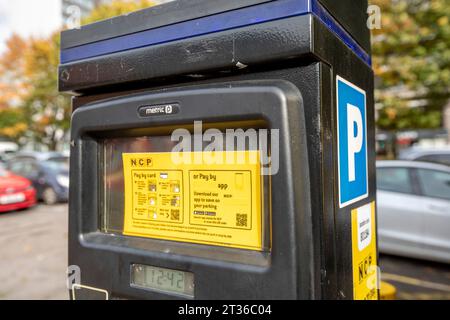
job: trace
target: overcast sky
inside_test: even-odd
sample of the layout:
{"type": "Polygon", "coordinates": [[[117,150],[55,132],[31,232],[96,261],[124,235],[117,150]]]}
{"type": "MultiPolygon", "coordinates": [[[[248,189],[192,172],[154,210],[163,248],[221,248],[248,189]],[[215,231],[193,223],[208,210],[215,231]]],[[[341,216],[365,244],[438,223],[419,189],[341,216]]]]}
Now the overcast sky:
{"type": "Polygon", "coordinates": [[[0,52],[4,51],[4,45],[7,38],[14,32],[15,32],[22,36],[43,36],[47,35],[56,29],[61,25],[61,0],[0,0],[0,52]]]}

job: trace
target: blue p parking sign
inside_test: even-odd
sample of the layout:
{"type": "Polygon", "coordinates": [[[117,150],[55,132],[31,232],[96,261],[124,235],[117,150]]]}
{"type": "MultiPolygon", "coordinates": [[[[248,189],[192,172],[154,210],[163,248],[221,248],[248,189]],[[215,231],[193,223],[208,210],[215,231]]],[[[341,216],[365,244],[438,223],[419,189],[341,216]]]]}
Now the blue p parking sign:
{"type": "Polygon", "coordinates": [[[367,143],[367,127],[366,104],[366,92],[348,81],[338,76],[337,79],[337,107],[338,153],[339,185],[339,201],[340,209],[368,197],[368,166],[367,143]]]}

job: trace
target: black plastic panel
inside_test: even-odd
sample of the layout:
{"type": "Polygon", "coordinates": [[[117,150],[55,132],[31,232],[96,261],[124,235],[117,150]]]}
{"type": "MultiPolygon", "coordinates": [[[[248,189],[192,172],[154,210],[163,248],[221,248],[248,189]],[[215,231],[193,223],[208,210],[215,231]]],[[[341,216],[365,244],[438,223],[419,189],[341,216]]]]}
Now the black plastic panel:
{"type": "Polygon", "coordinates": [[[177,0],[146,9],[92,24],[87,25],[77,29],[67,30],[62,33],[61,42],[61,48],[64,49],[107,39],[176,23],[228,11],[253,5],[273,1],[271,0],[177,0]]]}
{"type": "Polygon", "coordinates": [[[368,17],[367,11],[368,7],[368,0],[319,0],[327,9],[354,38],[369,54],[371,52],[370,31],[366,26],[368,17]]]}
{"type": "Polygon", "coordinates": [[[130,287],[130,264],[141,264],[191,272],[195,275],[195,299],[307,299],[314,298],[313,280],[314,260],[311,242],[313,227],[311,211],[309,167],[306,133],[302,95],[296,86],[286,81],[248,81],[244,82],[226,82],[132,95],[92,103],[78,109],[73,115],[72,137],[74,141],[71,160],[71,183],[69,249],[69,263],[80,267],[83,274],[83,285],[105,289],[115,298],[176,299],[177,296],[138,289],[130,287]],[[99,232],[99,221],[98,167],[92,164],[98,162],[98,135],[115,134],[120,136],[137,134],[136,129],[143,130],[192,124],[196,120],[201,120],[205,123],[220,124],[246,120],[266,123],[268,128],[280,130],[280,172],[272,177],[272,252],[268,253],[172,242],[159,240],[107,235],[99,232]],[[140,106],[164,104],[176,100],[180,106],[180,112],[171,116],[152,118],[140,118],[138,111],[140,106]]]}

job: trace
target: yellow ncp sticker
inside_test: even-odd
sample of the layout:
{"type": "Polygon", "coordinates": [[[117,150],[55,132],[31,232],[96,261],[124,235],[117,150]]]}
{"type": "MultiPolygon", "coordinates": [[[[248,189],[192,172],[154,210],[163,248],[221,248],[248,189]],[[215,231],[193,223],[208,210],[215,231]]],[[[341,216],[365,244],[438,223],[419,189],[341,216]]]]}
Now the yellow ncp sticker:
{"type": "Polygon", "coordinates": [[[123,154],[125,186],[125,210],[124,231],[125,235],[238,248],[257,250],[263,250],[263,227],[261,171],[259,151],[244,151],[240,152],[207,152],[178,154],[180,165],[173,162],[173,153],[157,153],[123,154]]]}
{"type": "Polygon", "coordinates": [[[375,202],[353,210],[352,211],[352,242],[353,278],[354,300],[378,300],[378,269],[377,262],[376,239],[375,208],[375,202]]]}

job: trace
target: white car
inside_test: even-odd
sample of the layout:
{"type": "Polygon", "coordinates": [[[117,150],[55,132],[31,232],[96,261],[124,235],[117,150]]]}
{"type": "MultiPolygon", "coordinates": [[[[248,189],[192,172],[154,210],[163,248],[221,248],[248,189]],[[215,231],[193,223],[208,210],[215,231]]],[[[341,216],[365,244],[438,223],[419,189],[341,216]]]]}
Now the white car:
{"type": "Polygon", "coordinates": [[[444,164],[450,166],[450,147],[433,148],[421,147],[411,147],[400,152],[399,159],[404,160],[409,160],[426,162],[430,162],[440,164],[444,164]]]}
{"type": "Polygon", "coordinates": [[[430,260],[450,263],[450,167],[443,165],[412,161],[378,161],[377,166],[377,191],[379,248],[380,252],[430,260]]]}

